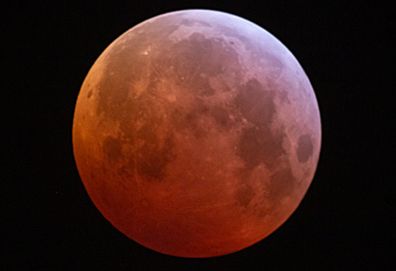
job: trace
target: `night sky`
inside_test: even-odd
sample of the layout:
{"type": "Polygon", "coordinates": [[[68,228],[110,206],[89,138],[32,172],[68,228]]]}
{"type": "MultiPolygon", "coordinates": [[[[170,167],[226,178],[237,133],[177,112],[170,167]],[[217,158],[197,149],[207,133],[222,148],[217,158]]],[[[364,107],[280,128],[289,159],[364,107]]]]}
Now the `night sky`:
{"type": "Polygon", "coordinates": [[[395,29],[394,19],[387,12],[389,8],[382,5],[347,5],[342,1],[325,4],[319,1],[314,6],[295,1],[294,5],[286,1],[262,1],[261,7],[247,1],[186,1],[110,1],[106,4],[64,1],[16,1],[12,4],[3,4],[1,29],[3,37],[2,64],[6,71],[3,75],[2,130],[6,138],[3,142],[5,159],[1,190],[1,223],[2,233],[0,270],[43,270],[175,270],[348,270],[396,270],[391,257],[396,235],[390,230],[396,227],[394,177],[390,158],[395,146],[390,127],[395,122],[394,107],[384,105],[394,88],[394,68],[391,64],[395,49],[390,46],[391,34],[395,29]],[[101,52],[117,37],[138,23],[161,13],[187,8],[202,8],[223,11],[237,15],[260,25],[278,38],[296,57],[310,79],[319,103],[322,125],[322,148],[316,175],[301,205],[283,226],[261,242],[235,254],[207,259],[185,259],[160,254],[145,248],[124,236],[109,223],[94,206],[87,194],[79,177],[73,157],[71,135],[74,107],[80,87],[89,69],[101,52]]]}

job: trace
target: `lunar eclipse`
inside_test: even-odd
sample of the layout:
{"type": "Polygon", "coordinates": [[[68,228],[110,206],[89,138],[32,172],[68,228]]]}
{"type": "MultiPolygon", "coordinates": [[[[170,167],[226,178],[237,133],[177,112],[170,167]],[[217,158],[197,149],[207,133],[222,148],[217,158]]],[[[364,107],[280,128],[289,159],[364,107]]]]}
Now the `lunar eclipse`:
{"type": "Polygon", "coordinates": [[[78,170],[87,192],[97,208],[112,225],[131,239],[150,249],[173,256],[202,258],[224,255],[241,250],[265,238],[285,222],[298,206],[312,181],[318,163],[321,141],[321,125],[317,101],[308,77],[292,53],[277,39],[258,25],[228,13],[206,10],[182,10],[161,15],[143,22],[127,31],[107,47],[91,68],[83,83],[76,103],[73,125],[73,149],[78,170]]]}

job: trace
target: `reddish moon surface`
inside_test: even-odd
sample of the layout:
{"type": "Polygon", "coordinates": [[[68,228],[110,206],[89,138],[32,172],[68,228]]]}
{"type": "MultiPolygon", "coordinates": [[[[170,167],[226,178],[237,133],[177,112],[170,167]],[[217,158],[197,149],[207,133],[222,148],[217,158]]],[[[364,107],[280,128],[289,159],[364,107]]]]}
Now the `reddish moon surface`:
{"type": "Polygon", "coordinates": [[[87,192],[98,209],[112,225],[131,239],[146,247],[165,254],[183,257],[209,257],[223,255],[238,251],[263,239],[279,227],[299,205],[313,179],[319,156],[321,141],[321,127],[318,105],[310,82],[297,60],[284,45],[264,29],[244,19],[227,13],[205,10],[185,10],[163,14],[148,20],[132,28],[109,45],[93,65],[83,83],[76,105],[73,126],[73,147],[77,167],[87,192]]]}

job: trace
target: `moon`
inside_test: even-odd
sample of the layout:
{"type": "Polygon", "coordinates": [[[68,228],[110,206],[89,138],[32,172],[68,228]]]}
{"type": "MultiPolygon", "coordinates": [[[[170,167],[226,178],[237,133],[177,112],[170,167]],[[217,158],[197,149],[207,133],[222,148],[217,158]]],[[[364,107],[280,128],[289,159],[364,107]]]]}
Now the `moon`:
{"type": "Polygon", "coordinates": [[[313,89],[306,74],[292,53],[276,38],[258,25],[232,14],[208,10],[181,10],[160,15],[143,22],[124,33],[108,46],[92,66],[83,83],[76,104],[73,123],[73,150],[78,171],[85,187],[94,204],[110,223],[129,238],[146,247],[167,255],[197,258],[220,256],[244,249],[262,240],[283,224],[299,205],[312,181],[318,162],[321,143],[321,127],[319,109],[313,89]]]}

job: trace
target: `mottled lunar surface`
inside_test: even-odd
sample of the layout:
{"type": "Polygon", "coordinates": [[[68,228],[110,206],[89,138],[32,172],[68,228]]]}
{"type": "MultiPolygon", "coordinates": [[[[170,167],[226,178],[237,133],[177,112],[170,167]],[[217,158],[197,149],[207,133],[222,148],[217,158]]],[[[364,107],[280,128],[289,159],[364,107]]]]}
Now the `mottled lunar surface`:
{"type": "Polygon", "coordinates": [[[299,205],[311,182],[318,162],[321,140],[320,116],[315,96],[308,78],[295,58],[283,44],[265,30],[248,21],[230,14],[206,10],[185,10],[157,16],[134,27],[115,40],[101,55],[90,70],[82,86],[76,105],[73,127],[73,142],[75,158],[80,175],[89,195],[99,210],[118,230],[144,246],[165,254],[186,257],[211,257],[235,252],[262,240],[283,223],[299,205]]]}

